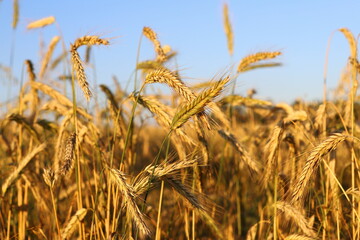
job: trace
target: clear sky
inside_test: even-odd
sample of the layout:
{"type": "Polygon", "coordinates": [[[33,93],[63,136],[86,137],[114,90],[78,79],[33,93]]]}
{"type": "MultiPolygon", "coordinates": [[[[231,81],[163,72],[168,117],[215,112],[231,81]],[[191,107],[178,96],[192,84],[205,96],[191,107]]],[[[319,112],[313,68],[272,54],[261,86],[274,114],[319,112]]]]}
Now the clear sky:
{"type": "MultiPolygon", "coordinates": [[[[283,101],[290,102],[298,97],[308,100],[321,99],[324,67],[327,43],[330,36],[337,28],[348,27],[356,37],[360,30],[360,1],[311,0],[297,1],[261,1],[227,0],[234,34],[234,54],[231,59],[228,54],[225,35],[223,30],[222,11],[223,0],[201,1],[192,0],[172,1],[107,1],[83,0],[75,1],[65,0],[61,1],[19,0],[20,6],[19,24],[14,33],[12,26],[12,0],[2,0],[0,4],[0,65],[10,66],[10,49],[14,40],[15,44],[13,67],[13,74],[21,80],[22,66],[25,59],[31,59],[39,71],[40,53],[40,39],[47,45],[52,37],[59,34],[59,29],[55,25],[36,30],[27,30],[25,26],[32,21],[49,16],[54,16],[68,46],[77,38],[86,35],[98,35],[110,39],[111,45],[93,48],[96,65],[97,82],[113,86],[111,76],[115,74],[124,86],[135,66],[139,38],[143,27],[148,26],[156,31],[162,44],[168,44],[178,52],[177,63],[186,82],[190,84],[211,78],[225,72],[232,65],[236,66],[243,56],[259,51],[282,51],[283,55],[278,59],[283,63],[282,67],[271,69],[260,69],[240,75],[237,81],[237,93],[244,94],[250,88],[255,88],[258,92],[258,97],[279,102],[283,101]]],[[[349,49],[346,39],[339,33],[335,33],[332,43],[329,58],[328,84],[331,91],[336,86],[349,54],[349,49]]],[[[139,60],[147,60],[154,56],[152,46],[147,39],[143,39],[139,60]]],[[[0,72],[1,102],[8,95],[4,89],[8,89],[4,74],[0,72]]],[[[59,55],[61,49],[59,44],[53,56],[59,55]]],[[[14,87],[12,97],[16,96],[19,87],[14,87]]],[[[92,83],[93,79],[90,75],[88,80],[92,83]]]]}

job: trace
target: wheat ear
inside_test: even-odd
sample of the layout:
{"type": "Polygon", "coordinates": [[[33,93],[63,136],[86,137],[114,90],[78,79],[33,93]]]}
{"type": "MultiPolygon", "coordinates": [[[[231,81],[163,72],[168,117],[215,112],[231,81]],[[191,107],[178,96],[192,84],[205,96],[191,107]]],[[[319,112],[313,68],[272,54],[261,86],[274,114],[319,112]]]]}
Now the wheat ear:
{"type": "Polygon", "coordinates": [[[155,50],[156,54],[157,52],[157,57],[156,61],[161,62],[163,62],[167,60],[167,57],[157,37],[157,34],[149,27],[144,27],[143,30],[143,34],[153,43],[155,50]]]}
{"type": "Polygon", "coordinates": [[[23,159],[19,164],[17,168],[10,174],[4,182],[2,186],[2,195],[4,196],[8,188],[14,181],[19,175],[21,172],[26,166],[35,156],[46,148],[46,143],[42,143],[35,148],[23,158],[23,159]]]}
{"type": "Polygon", "coordinates": [[[12,27],[14,30],[17,26],[19,19],[19,2],[18,0],[14,0],[13,3],[13,16],[12,27]]]}
{"type": "Polygon", "coordinates": [[[257,173],[259,173],[260,168],[259,163],[252,159],[248,153],[245,149],[238,141],[234,135],[229,132],[225,130],[219,130],[218,132],[220,136],[231,143],[238,152],[239,153],[241,158],[248,166],[251,170],[257,173]]]}
{"type": "Polygon", "coordinates": [[[92,96],[92,93],[89,87],[89,83],[87,81],[86,76],[81,59],[77,51],[77,50],[80,46],[87,45],[108,45],[109,43],[107,40],[99,38],[98,36],[83,36],[83,37],[76,39],[76,40],[71,46],[71,51],[70,49],[71,54],[72,66],[76,73],[79,85],[82,90],[87,101],[89,101],[92,96]]]}
{"type": "Polygon", "coordinates": [[[171,87],[172,89],[189,102],[191,101],[196,97],[189,87],[186,86],[184,82],[180,80],[178,76],[173,72],[168,69],[164,68],[160,68],[147,74],[145,81],[145,83],[149,84],[150,83],[165,83],[171,87]]]}
{"type": "Polygon", "coordinates": [[[259,53],[252,54],[247,56],[242,59],[238,66],[237,70],[238,72],[242,72],[246,70],[251,64],[256,63],[263,60],[272,59],[282,54],[280,53],[282,52],[257,52],[259,53]]]}
{"type": "Polygon", "coordinates": [[[214,83],[213,86],[208,89],[205,90],[198,95],[195,99],[181,107],[180,108],[175,115],[172,122],[171,127],[173,130],[182,126],[190,117],[203,111],[205,106],[214,98],[219,95],[222,90],[223,90],[225,85],[230,81],[230,77],[227,77],[223,79],[214,83]]]}
{"type": "Polygon", "coordinates": [[[52,56],[54,50],[56,46],[60,39],[60,37],[58,36],[54,36],[56,37],[53,37],[49,45],[48,50],[42,62],[42,63],[39,75],[40,77],[41,78],[42,78],[44,74],[50,60],[52,56]]]}
{"type": "Polygon", "coordinates": [[[54,23],[55,21],[55,17],[51,16],[48,17],[44,18],[43,18],[32,22],[27,25],[27,29],[32,29],[41,28],[54,23]]]}
{"type": "Polygon", "coordinates": [[[76,141],[76,134],[75,132],[71,134],[70,134],[66,141],[66,143],[64,155],[63,160],[60,167],[59,168],[59,174],[63,176],[67,175],[71,170],[73,166],[74,153],[75,149],[76,141]]]}
{"type": "Polygon", "coordinates": [[[75,230],[77,225],[77,223],[81,222],[85,217],[87,213],[87,209],[83,208],[81,209],[80,209],[74,214],[66,225],[66,227],[62,229],[61,234],[61,238],[64,239],[70,239],[70,238],[72,234],[75,230]]]}
{"type": "Polygon", "coordinates": [[[121,172],[122,171],[116,169],[110,168],[109,171],[111,179],[115,182],[119,189],[124,199],[123,203],[129,214],[133,220],[135,224],[142,234],[146,235],[150,235],[150,230],[148,228],[145,223],[144,217],[140,210],[139,209],[135,201],[135,195],[133,187],[126,182],[125,174],[121,172]]]}
{"type": "Polygon", "coordinates": [[[223,14],[224,30],[226,35],[227,41],[228,50],[230,55],[234,54],[233,53],[234,37],[233,35],[231,23],[229,17],[228,9],[228,5],[226,4],[224,4],[223,9],[223,14]]]}
{"type": "Polygon", "coordinates": [[[300,235],[296,234],[292,234],[287,236],[283,239],[286,240],[315,240],[316,238],[305,236],[300,235]]]}
{"type": "Polygon", "coordinates": [[[348,41],[350,48],[351,57],[354,59],[356,59],[357,55],[357,44],[355,39],[352,33],[346,28],[342,28],[338,30],[341,32],[342,32],[345,37],[348,41]]]}
{"type": "Polygon", "coordinates": [[[303,197],[304,191],[311,177],[317,168],[319,164],[322,157],[328,153],[336,148],[338,144],[345,140],[347,136],[341,133],[335,133],[327,138],[312,150],[309,157],[307,159],[305,165],[299,178],[295,186],[292,194],[292,198],[291,202],[294,203],[303,197]]]}
{"type": "Polygon", "coordinates": [[[312,228],[310,223],[306,217],[297,209],[288,203],[280,201],[276,201],[276,208],[284,213],[286,217],[292,219],[296,224],[307,236],[314,237],[316,236],[316,234],[312,228]]]}
{"type": "Polygon", "coordinates": [[[283,135],[284,129],[282,124],[278,124],[280,125],[276,125],[271,134],[270,140],[269,141],[265,146],[265,152],[267,155],[265,171],[263,182],[264,184],[268,183],[276,166],[275,165],[277,160],[276,157],[277,155],[280,142],[283,135]]]}

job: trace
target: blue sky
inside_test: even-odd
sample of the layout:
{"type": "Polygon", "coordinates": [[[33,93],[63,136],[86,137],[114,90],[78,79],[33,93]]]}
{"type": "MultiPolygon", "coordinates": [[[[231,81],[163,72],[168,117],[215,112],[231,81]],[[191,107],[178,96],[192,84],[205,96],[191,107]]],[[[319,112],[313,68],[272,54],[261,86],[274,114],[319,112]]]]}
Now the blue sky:
{"type": "MultiPolygon", "coordinates": [[[[39,71],[40,53],[40,39],[47,45],[53,36],[59,35],[59,28],[52,26],[37,30],[27,30],[25,26],[32,21],[51,15],[55,17],[63,35],[65,43],[69,46],[75,39],[84,35],[98,35],[110,39],[111,45],[92,48],[95,59],[97,80],[98,84],[107,84],[112,87],[111,75],[116,75],[124,87],[135,66],[139,38],[143,27],[148,26],[154,29],[163,45],[168,44],[178,52],[177,63],[186,82],[190,84],[206,80],[223,73],[232,65],[236,66],[243,56],[260,51],[282,51],[283,55],[278,59],[283,63],[282,67],[271,69],[261,69],[240,75],[237,81],[236,93],[245,94],[249,88],[256,88],[259,98],[272,100],[276,102],[290,102],[299,97],[308,100],[321,99],[324,67],[327,43],[332,32],[341,27],[349,28],[356,37],[360,30],[359,18],[360,1],[334,1],[330,0],[306,1],[227,1],[234,34],[234,54],[231,58],[228,54],[222,19],[222,6],[225,1],[96,1],[92,0],[82,1],[60,1],[20,0],[20,15],[18,27],[14,32],[11,26],[12,20],[12,0],[2,0],[0,4],[0,65],[10,66],[10,48],[15,38],[15,46],[13,66],[13,74],[21,80],[23,61],[30,58],[39,71]]],[[[340,33],[336,33],[332,41],[329,58],[328,85],[330,90],[335,88],[348,58],[349,48],[346,40],[340,33]]],[[[143,39],[140,54],[140,60],[147,60],[154,56],[153,48],[147,39],[143,39]]],[[[8,87],[4,74],[0,72],[1,101],[4,101],[8,87]]],[[[16,84],[12,88],[11,97],[15,97],[19,88],[16,84]]],[[[89,74],[89,82],[93,84],[93,74],[89,74]]],[[[57,56],[60,52],[60,45],[53,55],[57,56]]]]}

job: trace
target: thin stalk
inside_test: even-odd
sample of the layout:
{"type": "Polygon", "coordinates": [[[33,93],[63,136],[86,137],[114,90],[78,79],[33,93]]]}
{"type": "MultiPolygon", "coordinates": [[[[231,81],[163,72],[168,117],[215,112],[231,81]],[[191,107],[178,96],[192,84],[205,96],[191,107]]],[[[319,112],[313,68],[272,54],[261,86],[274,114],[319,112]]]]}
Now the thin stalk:
{"type": "MultiPolygon", "coordinates": [[[[164,182],[162,179],[161,183],[161,187],[159,199],[158,213],[157,218],[156,234],[155,238],[156,240],[160,240],[161,238],[160,223],[162,207],[163,198],[164,186],[164,182]]],[[[168,155],[170,144],[170,139],[168,139],[167,143],[167,147],[166,151],[165,160],[164,159],[165,163],[168,159],[168,155]]]]}
{"type": "Polygon", "coordinates": [[[59,224],[58,219],[56,207],[55,202],[53,191],[52,187],[50,186],[49,185],[51,196],[53,209],[54,213],[55,221],[59,237],[60,240],[61,238],[61,233],[59,224]]]}
{"type": "MultiPolygon", "coordinates": [[[[274,207],[274,214],[273,212],[274,216],[273,229],[273,234],[274,238],[272,239],[277,240],[277,209],[278,208],[274,207]]],[[[277,188],[278,182],[277,171],[275,167],[274,185],[274,206],[276,205],[277,199],[277,188]]]]}
{"type": "Polygon", "coordinates": [[[9,210],[7,222],[7,229],[6,233],[7,232],[6,236],[6,240],[10,240],[10,236],[11,224],[11,214],[12,216],[11,207],[9,210]]]}
{"type": "Polygon", "coordinates": [[[131,115],[128,126],[127,131],[127,133],[125,141],[124,148],[122,154],[119,168],[121,169],[122,167],[123,162],[125,158],[125,154],[128,143],[129,143],[130,137],[132,134],[132,129],[134,118],[135,112],[137,105],[139,97],[141,93],[145,86],[145,82],[141,87],[137,96],[136,95],[136,100],[133,105],[131,113],[131,115]]]}
{"type": "Polygon", "coordinates": [[[161,238],[160,221],[161,217],[161,213],[163,197],[164,185],[164,181],[161,181],[161,185],[160,194],[158,210],[157,220],[156,229],[155,240],[160,240],[161,238]]]}
{"type": "MultiPolygon", "coordinates": [[[[133,121],[139,97],[145,85],[145,83],[143,83],[139,91],[139,92],[138,96],[137,96],[132,108],[131,115],[128,126],[127,131],[127,133],[121,159],[119,168],[122,169],[122,166],[125,156],[126,149],[130,139],[130,136],[132,136],[132,131],[133,121]]],[[[137,65],[139,61],[140,53],[142,38],[142,33],[141,33],[138,46],[137,53],[136,61],[135,65],[134,80],[134,92],[136,92],[137,86],[137,65]]]]}
{"type": "Polygon", "coordinates": [[[192,240],[195,240],[195,221],[196,223],[195,216],[196,218],[195,214],[195,210],[192,210],[192,240]]]}
{"type": "Polygon", "coordinates": [[[236,197],[237,213],[237,221],[238,235],[240,238],[242,230],[241,227],[242,223],[241,222],[241,207],[240,190],[240,183],[238,177],[236,177],[236,193],[237,193],[236,197]]]}
{"type": "MultiPolygon", "coordinates": [[[[351,99],[351,137],[355,136],[354,135],[354,120],[355,122],[354,113],[354,99],[356,94],[357,82],[356,83],[357,71],[356,69],[353,65],[352,70],[352,78],[351,99]]],[[[356,189],[355,180],[355,171],[357,171],[355,168],[355,156],[353,143],[351,143],[351,183],[352,189],[356,189]]],[[[356,212],[355,208],[356,200],[354,194],[352,194],[352,207],[353,205],[352,212],[352,222],[353,220],[352,229],[353,239],[357,239],[358,231],[355,227],[355,226],[359,224],[355,219],[355,212],[356,212]]]]}
{"type": "MultiPolygon", "coordinates": [[[[78,141],[76,141],[75,152],[76,152],[75,156],[75,160],[76,164],[75,163],[76,173],[77,192],[78,191],[77,197],[77,201],[78,209],[82,209],[83,207],[82,199],[81,180],[80,155],[79,157],[78,141]]],[[[76,136],[78,136],[77,119],[77,105],[76,101],[75,82],[75,78],[74,69],[72,69],[72,78],[71,82],[72,88],[73,110],[73,115],[74,125],[76,136]]],[[[80,221],[79,224],[79,230],[81,239],[84,239],[84,235],[82,229],[82,225],[83,225],[80,221]]]]}

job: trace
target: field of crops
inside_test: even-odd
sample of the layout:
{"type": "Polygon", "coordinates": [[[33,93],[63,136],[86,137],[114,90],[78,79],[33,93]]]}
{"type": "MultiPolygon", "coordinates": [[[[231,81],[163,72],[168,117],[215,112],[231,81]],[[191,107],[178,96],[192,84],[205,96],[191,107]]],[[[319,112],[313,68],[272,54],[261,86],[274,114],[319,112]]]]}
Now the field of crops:
{"type": "MultiPolygon", "coordinates": [[[[245,97],[235,93],[237,77],[245,72],[282,66],[278,56],[286,53],[278,51],[260,51],[238,60],[238,64],[226,72],[200,84],[189,84],[181,75],[181,71],[174,67],[177,55],[170,46],[161,44],[161,37],[151,27],[143,27],[142,41],[150,41],[154,47],[154,59],[139,59],[129,84],[133,86],[131,92],[125,90],[114,76],[114,90],[108,86],[89,83],[86,68],[95,62],[91,54],[91,48],[111,48],[111,38],[93,35],[87,35],[76,39],[68,46],[60,36],[54,36],[47,46],[41,62],[23,59],[25,72],[17,98],[7,103],[7,114],[0,117],[0,239],[248,239],[360,239],[360,227],[359,122],[359,110],[357,90],[360,67],[357,57],[357,42],[350,30],[343,28],[338,30],[349,42],[349,61],[344,63],[345,69],[334,98],[329,100],[325,80],[323,100],[318,102],[295,101],[291,104],[277,104],[258,96],[255,89],[250,89],[245,97]],[[171,89],[171,94],[154,94],[153,87],[171,89]],[[62,48],[62,54],[53,57],[54,48],[62,48]],[[98,103],[98,99],[106,99],[106,106],[98,103]],[[79,49],[84,49],[84,55],[79,53],[79,49]]],[[[228,43],[229,56],[233,53],[233,36],[227,5],[223,5],[224,28],[228,43]]],[[[28,29],[44,28],[56,22],[53,16],[29,23],[28,29]]],[[[17,20],[15,10],[14,27],[17,20]]]]}

